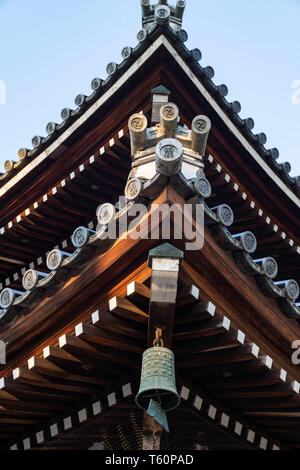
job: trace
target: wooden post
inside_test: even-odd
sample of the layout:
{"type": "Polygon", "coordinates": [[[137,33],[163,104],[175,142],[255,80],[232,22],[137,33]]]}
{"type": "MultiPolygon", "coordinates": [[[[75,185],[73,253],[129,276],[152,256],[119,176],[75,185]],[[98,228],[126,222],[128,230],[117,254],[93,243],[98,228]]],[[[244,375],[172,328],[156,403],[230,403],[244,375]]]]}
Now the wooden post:
{"type": "Polygon", "coordinates": [[[163,331],[163,341],[166,348],[171,348],[173,331],[175,309],[178,285],[178,279],[180,262],[183,258],[183,252],[171,245],[167,243],[150,251],[149,256],[149,265],[152,269],[151,286],[151,291],[149,307],[148,336],[148,347],[152,347],[155,336],[155,330],[160,327],[163,331]]]}
{"type": "MultiPolygon", "coordinates": [[[[156,328],[161,328],[163,331],[163,339],[164,347],[171,348],[172,342],[174,319],[175,310],[178,286],[178,279],[180,262],[183,258],[183,252],[171,245],[166,243],[150,251],[149,256],[149,265],[152,269],[151,286],[149,309],[148,332],[148,347],[152,348],[155,337],[156,328]]],[[[145,412],[143,426],[143,450],[159,450],[163,428],[154,419],[145,412]]]]}
{"type": "Polygon", "coordinates": [[[161,439],[163,431],[162,426],[155,422],[154,418],[148,415],[146,411],[144,412],[143,429],[143,446],[142,450],[148,450],[146,451],[156,450],[160,450],[161,439]]]}

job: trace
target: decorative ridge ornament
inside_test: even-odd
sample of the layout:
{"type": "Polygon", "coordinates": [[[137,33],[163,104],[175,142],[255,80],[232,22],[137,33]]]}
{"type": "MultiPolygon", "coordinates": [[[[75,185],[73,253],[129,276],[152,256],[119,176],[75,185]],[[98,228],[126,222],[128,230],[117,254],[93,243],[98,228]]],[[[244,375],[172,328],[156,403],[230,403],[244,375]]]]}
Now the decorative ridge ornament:
{"type": "Polygon", "coordinates": [[[181,121],[179,109],[175,103],[169,101],[170,90],[160,85],[152,90],[152,126],[148,127],[148,119],[142,112],[133,114],[129,119],[128,124],[130,138],[132,162],[131,171],[128,178],[125,194],[128,200],[132,201],[142,197],[153,199],[168,184],[172,185],[183,198],[188,199],[197,194],[202,198],[210,197],[211,193],[211,188],[204,174],[204,158],[211,126],[211,121],[207,116],[199,115],[194,118],[191,129],[181,121]]]}
{"type": "Polygon", "coordinates": [[[180,31],[182,27],[182,21],[185,8],[186,4],[186,0],[177,0],[175,5],[169,5],[167,0],[159,0],[151,5],[151,0],[141,0],[142,14],[142,24],[144,29],[148,31],[155,25],[160,24],[169,24],[171,28],[175,31],[180,31]]]}

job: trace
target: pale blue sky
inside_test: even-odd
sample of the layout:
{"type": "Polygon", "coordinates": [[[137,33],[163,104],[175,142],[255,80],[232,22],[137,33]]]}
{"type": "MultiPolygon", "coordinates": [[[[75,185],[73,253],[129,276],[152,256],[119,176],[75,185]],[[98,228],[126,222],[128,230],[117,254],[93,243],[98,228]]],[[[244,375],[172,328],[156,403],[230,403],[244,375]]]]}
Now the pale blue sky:
{"type": "MultiPolygon", "coordinates": [[[[6,83],[6,105],[0,105],[0,173],[6,159],[18,160],[17,152],[20,147],[31,147],[31,140],[34,135],[46,135],[45,126],[50,121],[60,122],[60,110],[66,106],[74,108],[74,98],[78,93],[90,94],[90,81],[97,76],[101,78],[106,76],[105,67],[109,61],[121,62],[120,50],[126,45],[136,46],[136,35],[141,26],[140,1],[136,0],[55,0],[48,2],[39,0],[0,0],[0,79],[6,83]]],[[[300,79],[300,0],[253,0],[248,2],[239,0],[188,0],[183,25],[189,35],[188,47],[201,49],[203,56],[201,64],[214,66],[216,84],[225,83],[229,88],[229,99],[241,101],[242,107],[241,117],[254,117],[256,132],[265,132],[268,137],[267,147],[278,147],[280,151],[280,161],[291,161],[293,174],[300,174],[300,105],[292,104],[293,82],[300,79]]]]}

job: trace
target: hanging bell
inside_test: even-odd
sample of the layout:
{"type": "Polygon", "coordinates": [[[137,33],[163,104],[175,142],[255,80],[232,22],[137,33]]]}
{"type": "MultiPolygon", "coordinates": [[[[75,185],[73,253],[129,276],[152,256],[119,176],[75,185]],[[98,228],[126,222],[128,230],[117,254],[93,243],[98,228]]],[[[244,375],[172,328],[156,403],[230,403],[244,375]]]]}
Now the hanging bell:
{"type": "Polygon", "coordinates": [[[147,410],[151,400],[155,400],[160,405],[161,409],[167,412],[178,407],[180,403],[180,398],[177,391],[175,377],[175,366],[174,355],[172,351],[163,347],[156,346],[146,350],[143,354],[141,378],[140,388],[135,400],[138,407],[147,410]]]}

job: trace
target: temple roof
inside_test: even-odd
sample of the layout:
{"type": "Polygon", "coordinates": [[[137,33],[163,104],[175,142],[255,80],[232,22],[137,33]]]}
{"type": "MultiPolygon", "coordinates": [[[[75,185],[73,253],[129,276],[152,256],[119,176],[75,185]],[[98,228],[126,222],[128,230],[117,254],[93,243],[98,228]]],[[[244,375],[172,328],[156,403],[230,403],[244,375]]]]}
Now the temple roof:
{"type": "Polygon", "coordinates": [[[276,150],[265,150],[261,136],[252,135],[251,121],[239,118],[240,104],[226,101],[227,86],[212,83],[213,69],[199,65],[201,54],[198,48],[190,51],[183,45],[188,35],[178,27],[182,16],[165,2],[150,6],[149,0],[143,0],[143,28],[138,35],[139,45],[134,49],[124,47],[122,64],[109,63],[107,80],[93,79],[91,96],[80,95],[76,98],[77,110],[63,110],[64,122],[59,125],[50,123],[48,139],[36,138],[36,153],[27,152],[3,187],[16,183],[14,206],[7,195],[3,199],[5,227],[0,228],[0,332],[7,359],[0,367],[0,449],[86,449],[100,439],[108,449],[133,449],[141,446],[143,427],[141,412],[134,403],[140,375],[141,355],[146,347],[153,344],[154,330],[159,327],[163,332],[164,347],[173,349],[176,359],[176,376],[181,404],[170,416],[170,439],[163,435],[161,448],[188,449],[196,442],[217,449],[257,449],[266,450],[300,448],[300,436],[294,431],[299,427],[300,373],[297,363],[291,360],[291,346],[300,336],[300,271],[299,222],[295,216],[299,197],[280,178],[281,172],[268,166],[276,150]],[[171,208],[169,234],[163,233],[166,207],[171,208]],[[32,177],[32,186],[21,185],[26,170],[32,177]],[[200,244],[194,250],[186,247],[195,237],[200,244]],[[23,269],[13,275],[11,268],[16,264],[23,269]],[[203,209],[201,222],[197,218],[199,206],[203,209]],[[187,225],[195,229],[192,234],[185,231],[187,225]],[[136,219],[142,205],[146,212],[136,219]],[[19,214],[9,221],[8,217],[18,210],[19,214]],[[168,15],[158,15],[159,7],[168,15]]]}
{"type": "Polygon", "coordinates": [[[241,106],[237,100],[231,103],[225,99],[228,92],[227,86],[223,84],[217,85],[213,82],[214,72],[213,68],[209,66],[203,68],[200,63],[202,55],[199,49],[188,50],[184,44],[188,38],[186,31],[181,28],[182,18],[186,1],[178,0],[176,6],[169,6],[167,2],[162,0],[152,6],[149,0],[141,0],[143,29],[139,31],[137,37],[139,42],[136,47],[123,47],[122,52],[123,61],[118,64],[111,61],[107,66],[107,77],[103,80],[99,78],[93,79],[91,84],[92,92],[88,97],[80,93],[75,99],[76,109],[64,108],[61,113],[62,123],[49,122],[46,127],[47,137],[35,136],[32,140],[33,149],[21,148],[18,153],[19,161],[6,161],[4,165],[5,173],[0,174],[0,198],[24,176],[52,154],[59,152],[60,142],[64,141],[63,136],[69,137],[72,132],[72,127],[76,122],[76,127],[80,122],[80,118],[85,115],[88,110],[92,110],[101,98],[141,55],[154,41],[160,34],[164,34],[172,43],[177,51],[192,65],[194,72],[230,119],[243,135],[248,143],[259,155],[265,163],[264,171],[274,172],[285,185],[298,195],[300,194],[300,176],[294,177],[290,176],[291,166],[289,162],[278,162],[279,152],[277,148],[268,149],[265,145],[268,137],[262,132],[258,134],[253,134],[254,122],[252,118],[244,119],[240,118],[241,106]]]}

